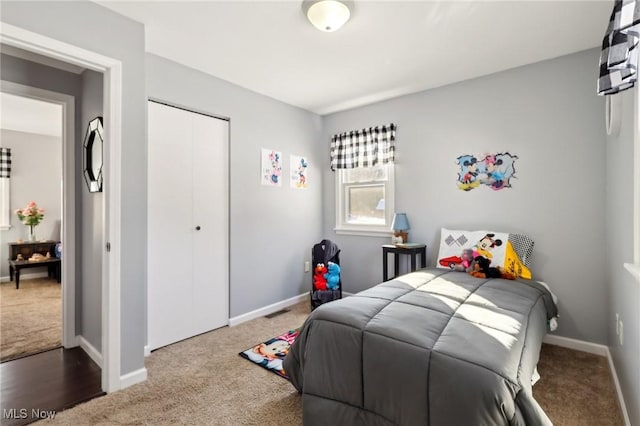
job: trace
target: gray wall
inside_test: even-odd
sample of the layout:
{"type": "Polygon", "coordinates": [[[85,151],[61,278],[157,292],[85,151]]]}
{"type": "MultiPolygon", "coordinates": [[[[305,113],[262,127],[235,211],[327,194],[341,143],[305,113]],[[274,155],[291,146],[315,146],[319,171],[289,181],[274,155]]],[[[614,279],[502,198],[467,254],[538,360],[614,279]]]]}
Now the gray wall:
{"type": "Polygon", "coordinates": [[[619,135],[607,136],[606,151],[606,195],[605,199],[606,211],[606,263],[607,279],[609,283],[607,328],[609,336],[609,346],[632,425],[640,424],[640,368],[638,355],[640,351],[640,284],[623,267],[623,263],[633,263],[633,174],[634,136],[633,132],[634,112],[634,89],[626,91],[616,96],[622,97],[622,123],[619,135]],[[616,331],[615,321],[615,313],[619,313],[624,325],[624,343],[621,347],[616,331]]]}
{"type": "Polygon", "coordinates": [[[121,204],[123,214],[121,220],[122,225],[120,254],[121,308],[121,375],[144,367],[144,351],[146,320],[144,308],[146,296],[146,127],[144,69],[144,26],[91,2],[21,2],[3,1],[0,5],[1,21],[122,61],[122,132],[121,171],[122,175],[121,204]]]}
{"type": "MultiPolygon", "coordinates": [[[[604,219],[604,148],[603,100],[595,95],[595,72],[598,54],[595,49],[327,116],[324,121],[322,142],[327,153],[331,134],[391,122],[397,123],[396,178],[396,211],[407,212],[410,224],[409,241],[427,243],[429,264],[435,264],[441,226],[456,229],[488,229],[529,234],[535,241],[532,273],[536,279],[547,281],[559,298],[560,322],[559,335],[603,344],[607,342],[606,312],[607,288],[604,269],[603,242],[605,238],[604,219]],[[456,188],[456,159],[459,155],[506,151],[519,156],[513,188],[496,192],[482,187],[466,193],[456,188]]],[[[389,242],[389,238],[336,235],[335,240],[341,246],[345,291],[359,291],[381,281],[381,244],[389,242]]],[[[334,177],[329,170],[328,155],[324,155],[324,229],[326,235],[333,235],[335,198],[334,177]]]]}
{"type": "MultiPolygon", "coordinates": [[[[11,213],[10,217],[12,229],[0,232],[1,253],[7,253],[9,242],[14,242],[18,239],[28,240],[28,227],[22,224],[13,212],[18,208],[22,208],[30,201],[36,201],[39,207],[45,209],[44,220],[35,229],[35,233],[38,240],[49,240],[58,241],[60,237],[61,211],[62,143],[60,137],[21,132],[3,129],[0,134],[2,147],[12,148],[12,163],[10,205],[11,213]]],[[[8,279],[9,273],[5,255],[0,259],[1,265],[0,276],[8,279]]],[[[40,268],[31,270],[37,272],[44,272],[47,268],[40,268]]],[[[62,111],[60,111],[60,120],[62,120],[62,111]]]]}
{"type": "Polygon", "coordinates": [[[321,239],[322,219],[321,198],[322,194],[321,167],[327,154],[319,139],[321,121],[319,116],[272,99],[157,56],[147,54],[147,90],[150,97],[224,117],[230,117],[230,316],[234,317],[310,290],[311,276],[303,272],[304,260],[310,260],[311,246],[321,239]],[[288,175],[290,154],[309,156],[311,166],[308,190],[292,190],[285,179],[282,187],[260,186],[260,166],[261,148],[275,149],[283,152],[283,177],[288,175]]]}
{"type": "MultiPolygon", "coordinates": [[[[77,254],[77,275],[81,284],[77,299],[79,303],[79,331],[98,351],[102,351],[102,285],[103,225],[104,192],[90,193],[82,173],[77,174],[76,190],[79,212],[78,216],[80,225],[77,237],[80,249],[77,254]]],[[[83,146],[84,138],[89,121],[99,116],[103,116],[103,74],[86,69],[81,76],[82,97],[80,103],[80,124],[82,129],[77,139],[77,153],[84,153],[83,146]]],[[[77,170],[83,171],[83,155],[77,155],[77,170]]]]}
{"type": "MultiPolygon", "coordinates": [[[[0,54],[1,79],[23,85],[30,86],[78,97],[80,96],[80,78],[78,74],[43,65],[5,54],[0,54]]],[[[3,2],[1,6],[0,11],[4,12],[6,3],[3,2]]],[[[76,106],[76,118],[80,116],[76,106]]],[[[3,16],[3,23],[6,18],[3,16]]]]}

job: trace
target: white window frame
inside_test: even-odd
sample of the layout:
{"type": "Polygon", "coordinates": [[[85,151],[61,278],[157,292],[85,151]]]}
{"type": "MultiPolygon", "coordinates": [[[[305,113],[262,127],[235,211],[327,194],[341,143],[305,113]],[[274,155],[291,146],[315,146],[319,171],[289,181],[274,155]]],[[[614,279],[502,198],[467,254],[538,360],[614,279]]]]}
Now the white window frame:
{"type": "Polygon", "coordinates": [[[640,284],[640,116],[640,96],[637,86],[634,90],[634,131],[633,135],[634,139],[634,155],[633,153],[634,162],[633,205],[634,214],[633,233],[634,238],[633,245],[634,252],[633,263],[625,263],[624,266],[640,284]]]}
{"type": "Polygon", "coordinates": [[[0,214],[0,231],[5,231],[11,229],[10,216],[11,218],[10,195],[10,190],[11,182],[9,177],[6,183],[0,183],[0,200],[2,200],[2,204],[3,208],[0,214]]]}
{"type": "Polygon", "coordinates": [[[389,236],[393,234],[391,228],[391,223],[395,209],[395,165],[392,163],[387,163],[387,181],[374,181],[351,183],[344,183],[344,173],[346,169],[339,169],[335,171],[336,217],[336,224],[334,231],[338,234],[381,237],[382,236],[389,236]],[[385,186],[385,223],[381,225],[369,225],[348,223],[346,219],[348,205],[347,194],[345,190],[345,186],[361,186],[363,187],[382,184],[385,186]]]}

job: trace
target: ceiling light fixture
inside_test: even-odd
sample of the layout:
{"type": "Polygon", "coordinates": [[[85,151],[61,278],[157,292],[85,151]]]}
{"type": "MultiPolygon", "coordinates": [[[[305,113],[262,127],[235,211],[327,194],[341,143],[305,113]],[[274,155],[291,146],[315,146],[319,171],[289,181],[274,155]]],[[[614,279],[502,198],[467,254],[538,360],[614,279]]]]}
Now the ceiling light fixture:
{"type": "Polygon", "coordinates": [[[311,23],[319,30],[327,32],[332,32],[341,28],[350,18],[353,2],[348,0],[304,0],[302,4],[303,11],[311,23]]]}

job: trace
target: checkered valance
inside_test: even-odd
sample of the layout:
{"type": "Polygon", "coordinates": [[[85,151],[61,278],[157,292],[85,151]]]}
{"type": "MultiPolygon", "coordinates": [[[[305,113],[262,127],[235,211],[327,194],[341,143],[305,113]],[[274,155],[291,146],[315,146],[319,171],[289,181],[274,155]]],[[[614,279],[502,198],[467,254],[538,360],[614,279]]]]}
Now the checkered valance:
{"type": "Polygon", "coordinates": [[[597,91],[599,95],[611,95],[627,89],[633,87],[637,79],[638,55],[638,44],[640,36],[640,7],[636,0],[616,0],[603,41],[600,62],[599,78],[597,84],[597,91]]]}
{"type": "Polygon", "coordinates": [[[374,166],[380,163],[384,164],[393,162],[395,151],[395,135],[396,127],[393,123],[388,125],[380,126],[337,134],[332,137],[330,154],[331,160],[331,170],[369,167],[374,166]]]}
{"type": "Polygon", "coordinates": [[[10,178],[11,166],[11,148],[6,148],[0,147],[0,178],[10,178]]]}

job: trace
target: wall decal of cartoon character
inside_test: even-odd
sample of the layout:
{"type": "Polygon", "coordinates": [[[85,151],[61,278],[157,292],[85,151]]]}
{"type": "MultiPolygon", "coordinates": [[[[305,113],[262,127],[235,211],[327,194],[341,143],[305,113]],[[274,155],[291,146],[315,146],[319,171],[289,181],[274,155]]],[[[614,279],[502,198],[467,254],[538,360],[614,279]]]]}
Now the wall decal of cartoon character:
{"type": "Polygon", "coordinates": [[[298,156],[294,155],[290,155],[290,184],[291,188],[306,189],[308,185],[308,174],[309,164],[308,160],[303,157],[298,156]]]}
{"type": "Polygon", "coordinates": [[[493,154],[486,153],[479,162],[475,156],[467,154],[457,157],[457,163],[460,168],[458,175],[458,188],[465,191],[469,191],[481,185],[484,185],[494,190],[499,190],[511,187],[511,179],[515,177],[515,161],[518,157],[507,152],[503,153],[493,154]]]}
{"type": "Polygon", "coordinates": [[[281,173],[280,158],[280,154],[276,152],[270,152],[269,159],[271,163],[271,180],[274,184],[278,183],[281,173]]]}
{"type": "Polygon", "coordinates": [[[480,181],[477,179],[478,173],[478,166],[479,164],[475,156],[470,155],[464,155],[457,158],[457,163],[460,167],[460,170],[458,174],[458,187],[463,190],[468,191],[480,185],[480,181]]]}
{"type": "Polygon", "coordinates": [[[281,181],[280,177],[282,172],[281,157],[281,153],[274,150],[262,149],[261,172],[262,170],[261,182],[263,185],[274,186],[281,186],[281,181]]]}
{"type": "Polygon", "coordinates": [[[487,180],[484,182],[488,185],[493,189],[501,189],[504,184],[504,173],[498,168],[503,164],[502,159],[497,159],[495,155],[487,155],[484,160],[486,167],[486,172],[487,180]]]}

